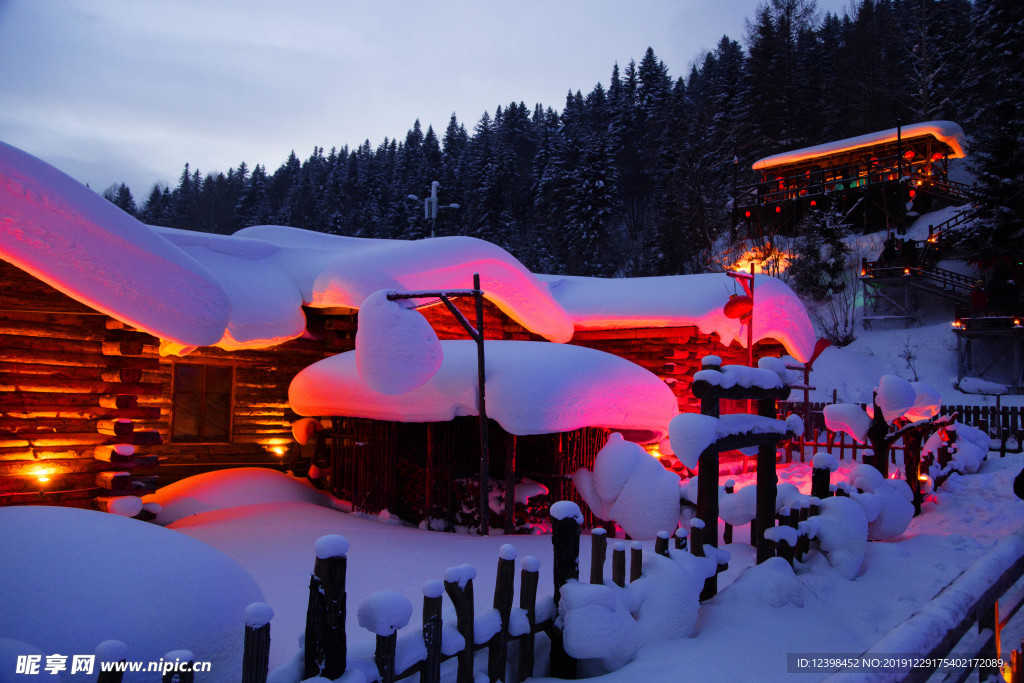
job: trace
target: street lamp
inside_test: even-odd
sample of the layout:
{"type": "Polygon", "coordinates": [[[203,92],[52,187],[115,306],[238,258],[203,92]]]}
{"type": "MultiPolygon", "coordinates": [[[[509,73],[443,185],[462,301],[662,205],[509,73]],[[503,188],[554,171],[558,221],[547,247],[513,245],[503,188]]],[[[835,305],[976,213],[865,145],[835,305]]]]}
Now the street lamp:
{"type": "MultiPolygon", "coordinates": [[[[430,196],[422,200],[424,205],[424,219],[430,221],[430,236],[432,239],[435,235],[435,228],[438,209],[459,209],[460,205],[456,203],[448,204],[450,205],[439,206],[437,194],[440,184],[437,180],[431,182],[431,192],[430,196]]],[[[417,195],[409,194],[406,198],[413,201],[421,201],[417,195]]]]}

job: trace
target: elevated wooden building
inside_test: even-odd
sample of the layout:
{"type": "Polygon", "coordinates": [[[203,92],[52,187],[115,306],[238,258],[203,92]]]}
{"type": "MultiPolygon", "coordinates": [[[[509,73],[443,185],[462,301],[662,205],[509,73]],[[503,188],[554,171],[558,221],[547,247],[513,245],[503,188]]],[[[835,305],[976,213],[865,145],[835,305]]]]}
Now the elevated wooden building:
{"type": "Polygon", "coordinates": [[[757,183],[737,189],[733,221],[743,225],[751,236],[791,233],[810,210],[827,208],[841,214],[844,222],[868,231],[905,229],[909,219],[930,208],[937,202],[961,204],[970,201],[969,188],[949,180],[949,161],[965,156],[966,138],[959,125],[946,121],[933,121],[904,126],[782,153],[758,160],[752,167],[758,177],[757,183]]]}

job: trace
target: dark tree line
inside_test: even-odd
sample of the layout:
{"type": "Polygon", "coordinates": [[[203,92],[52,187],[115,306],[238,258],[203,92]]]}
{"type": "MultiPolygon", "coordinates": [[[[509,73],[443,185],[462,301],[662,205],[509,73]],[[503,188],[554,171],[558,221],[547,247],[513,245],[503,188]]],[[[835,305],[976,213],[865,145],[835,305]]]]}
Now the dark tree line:
{"type": "Polygon", "coordinates": [[[225,173],[203,174],[186,164],[176,188],[154,186],[138,208],[127,186],[111,187],[104,195],[148,223],[228,234],[248,225],[274,223],[343,235],[414,239],[431,234],[420,202],[433,180],[441,182],[441,203],[460,206],[437,214],[436,234],[477,236],[505,247],[534,271],[605,275],[642,275],[693,272],[706,269],[714,241],[730,227],[728,204],[734,184],[752,182],[750,163],[776,152],[924,120],[947,119],[961,122],[979,137],[978,177],[1000,195],[1010,214],[991,218],[1010,232],[1022,222],[1021,189],[1006,190],[1003,178],[1022,179],[1022,8],[1015,0],[860,0],[848,15],[818,14],[813,0],[766,0],[748,23],[745,45],[724,35],[713,50],[696,59],[687,76],[674,79],[650,47],[640,61],[613,67],[607,87],[599,83],[589,93],[569,92],[562,109],[511,102],[481,116],[470,131],[454,114],[441,134],[416,122],[403,138],[325,150],[319,146],[303,161],[293,153],[275,170],[243,163],[225,173]]]}

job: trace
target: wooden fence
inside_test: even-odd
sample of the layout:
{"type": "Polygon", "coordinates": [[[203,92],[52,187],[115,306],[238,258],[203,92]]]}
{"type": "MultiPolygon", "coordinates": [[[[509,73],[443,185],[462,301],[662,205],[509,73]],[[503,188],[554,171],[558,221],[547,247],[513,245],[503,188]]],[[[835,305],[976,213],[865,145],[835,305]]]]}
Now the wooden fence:
{"type": "MultiPolygon", "coordinates": [[[[787,462],[793,462],[795,457],[801,461],[819,450],[828,450],[841,459],[845,459],[848,453],[851,459],[861,460],[864,451],[873,452],[870,443],[859,443],[843,432],[830,432],[825,426],[823,410],[827,403],[815,402],[788,401],[778,403],[777,409],[780,419],[791,413],[804,417],[804,432],[801,438],[795,439],[785,444],[787,462]]],[[[940,408],[940,415],[952,415],[956,412],[958,421],[981,429],[998,441],[1001,456],[1008,452],[1020,453],[1024,444],[1024,409],[1017,406],[981,406],[945,405],[940,408]]],[[[906,450],[900,439],[891,447],[890,456],[895,463],[895,452],[906,450]]]]}

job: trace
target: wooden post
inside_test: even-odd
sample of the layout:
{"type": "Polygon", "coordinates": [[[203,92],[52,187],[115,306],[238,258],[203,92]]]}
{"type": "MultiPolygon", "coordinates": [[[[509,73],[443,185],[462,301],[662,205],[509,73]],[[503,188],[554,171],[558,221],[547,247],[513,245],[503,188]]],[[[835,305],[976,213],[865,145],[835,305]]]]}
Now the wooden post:
{"type": "Polygon", "coordinates": [[[612,557],[612,580],[614,584],[623,587],[625,586],[626,570],[625,543],[620,541],[613,544],[612,557]]]}
{"type": "Polygon", "coordinates": [[[270,621],[273,616],[273,612],[270,606],[261,602],[251,603],[246,609],[245,614],[246,625],[244,635],[242,670],[242,683],[266,683],[269,669],[270,627],[270,621]]]}
{"type": "MultiPolygon", "coordinates": [[[[753,523],[757,529],[756,540],[757,553],[756,558],[758,565],[771,557],[769,553],[772,549],[765,548],[763,532],[774,525],[776,505],[776,495],[778,479],[776,472],[776,443],[764,443],[758,446],[756,481],[756,517],[753,523]]],[[[758,401],[758,412],[759,416],[776,417],[775,399],[767,398],[758,401]]]]}
{"type": "Polygon", "coordinates": [[[702,520],[698,518],[690,519],[690,530],[689,545],[691,554],[698,557],[704,557],[704,549],[703,536],[704,524],[702,520]]]}
{"type": "Polygon", "coordinates": [[[316,560],[310,581],[305,633],[304,678],[320,676],[334,680],[344,674],[347,656],[345,627],[346,613],[346,595],[345,588],[348,542],[343,536],[327,535],[316,540],[316,560]]]}
{"type": "Polygon", "coordinates": [[[426,656],[420,672],[420,683],[440,683],[441,678],[440,669],[442,658],[442,607],[444,587],[441,582],[435,580],[426,582],[423,587],[423,612],[422,627],[426,656]]]}
{"type": "MultiPolygon", "coordinates": [[[[95,651],[95,660],[97,664],[117,662],[125,662],[127,657],[128,650],[126,646],[123,642],[116,640],[107,640],[99,644],[95,651]]],[[[103,671],[101,667],[96,683],[121,683],[124,675],[124,671],[103,671]]]]}
{"type": "Polygon", "coordinates": [[[872,444],[873,454],[873,465],[887,480],[889,473],[888,469],[889,461],[889,443],[887,437],[889,430],[889,426],[886,422],[877,403],[877,392],[873,393],[874,410],[873,417],[867,432],[868,438],[872,444]]]}
{"type": "Polygon", "coordinates": [[[430,529],[435,505],[434,494],[435,496],[435,480],[437,476],[436,448],[434,442],[434,428],[433,423],[428,422],[426,428],[425,486],[424,517],[427,523],[427,529],[430,529]]]}
{"type": "Polygon", "coordinates": [[[374,659],[379,675],[379,679],[380,683],[395,683],[396,679],[395,662],[397,646],[397,630],[387,635],[376,635],[376,643],[374,655],[374,659]]]}
{"type": "Polygon", "coordinates": [[[824,499],[830,496],[830,477],[831,471],[827,468],[823,468],[813,467],[811,475],[811,487],[810,496],[824,499]]]}
{"type": "Polygon", "coordinates": [[[686,550],[688,538],[685,527],[680,527],[676,529],[674,536],[675,538],[675,548],[678,550],[686,550]]]}
{"type": "Polygon", "coordinates": [[[642,574],[642,547],[640,541],[635,541],[631,544],[630,563],[630,584],[640,578],[642,574]]]}
{"type": "Polygon", "coordinates": [[[906,480],[911,490],[915,516],[920,515],[922,511],[923,497],[921,490],[920,471],[923,434],[920,429],[911,429],[903,435],[904,451],[904,464],[906,480]]]}
{"type": "Polygon", "coordinates": [[[533,630],[536,624],[536,601],[539,579],[539,560],[532,556],[528,556],[523,559],[522,564],[520,590],[520,608],[525,611],[531,632],[521,637],[519,644],[518,675],[519,680],[525,680],[533,676],[534,662],[534,637],[533,630]]]}
{"type": "MultiPolygon", "coordinates": [[[[722,540],[723,544],[727,545],[733,543],[733,526],[725,521],[723,529],[723,536],[722,540]]],[[[727,496],[733,494],[735,490],[735,481],[731,479],[725,483],[724,492],[727,496]]]]}
{"type": "Polygon", "coordinates": [[[488,654],[488,675],[491,681],[506,680],[506,670],[509,621],[514,597],[514,572],[517,553],[513,546],[506,544],[500,547],[497,569],[495,589],[493,600],[493,607],[498,610],[501,621],[501,628],[492,641],[488,654]]]}
{"type": "Polygon", "coordinates": [[[607,548],[607,531],[602,528],[594,528],[591,532],[591,554],[590,583],[593,585],[603,585],[603,568],[606,560],[607,548]]]}
{"type": "Polygon", "coordinates": [[[526,612],[526,621],[529,625],[529,633],[519,638],[519,664],[518,668],[519,680],[523,681],[534,676],[534,629],[537,625],[537,587],[541,580],[541,561],[532,555],[522,558],[522,570],[519,574],[519,608],[526,612]]]}
{"type": "Polygon", "coordinates": [[[517,437],[513,434],[509,434],[506,442],[505,465],[505,523],[504,530],[506,535],[513,535],[515,526],[515,466],[517,437]]]}
{"type": "MultiPolygon", "coordinates": [[[[560,601],[561,589],[570,579],[579,580],[579,549],[580,529],[583,520],[582,513],[576,503],[562,500],[551,506],[553,557],[554,600],[556,608],[560,601]]],[[[573,679],[577,678],[577,662],[565,652],[561,630],[556,630],[552,633],[551,640],[550,667],[552,676],[556,678],[573,679]]]]}
{"type": "Polygon", "coordinates": [[[478,511],[480,516],[479,535],[489,535],[489,449],[488,422],[486,412],[485,389],[485,361],[483,317],[483,301],[479,274],[474,274],[473,280],[476,315],[476,326],[478,334],[477,345],[478,373],[478,399],[480,458],[479,489],[478,511]]]}
{"type": "Polygon", "coordinates": [[[659,531],[656,538],[655,545],[655,553],[669,558],[669,533],[666,531],[659,531]]]}
{"type": "MultiPolygon", "coordinates": [[[[691,552],[695,555],[704,556],[703,546],[705,543],[717,547],[718,543],[717,529],[719,514],[718,491],[719,467],[719,454],[717,446],[713,444],[701,453],[698,460],[698,483],[697,518],[703,522],[702,527],[706,530],[701,534],[691,527],[691,552]],[[695,538],[700,538],[699,542],[695,542],[695,538]]],[[[717,418],[720,414],[718,396],[701,397],[701,414],[717,418]]],[[[701,596],[701,601],[717,595],[717,572],[706,579],[701,596]]],[[[711,366],[702,366],[703,369],[720,369],[720,364],[711,366]]],[[[758,477],[761,476],[759,461],[758,477]]]]}
{"type": "Polygon", "coordinates": [[[456,628],[463,637],[465,642],[464,649],[457,654],[457,683],[474,683],[473,665],[475,641],[474,634],[475,626],[472,576],[475,576],[475,568],[464,565],[455,569],[459,572],[455,575],[451,569],[446,572],[444,587],[456,611],[456,628]]]}
{"type": "MultiPolygon", "coordinates": [[[[999,657],[1001,649],[999,607],[997,599],[991,606],[981,610],[977,617],[978,623],[977,627],[979,632],[986,630],[992,630],[992,639],[987,640],[982,648],[978,653],[977,658],[991,662],[999,657]]],[[[1001,675],[999,667],[988,667],[978,666],[979,680],[997,680],[1001,675]]]]}
{"type": "Polygon", "coordinates": [[[195,675],[193,670],[194,658],[194,654],[189,650],[176,650],[168,653],[161,659],[162,671],[161,683],[194,683],[195,679],[195,675]]]}

